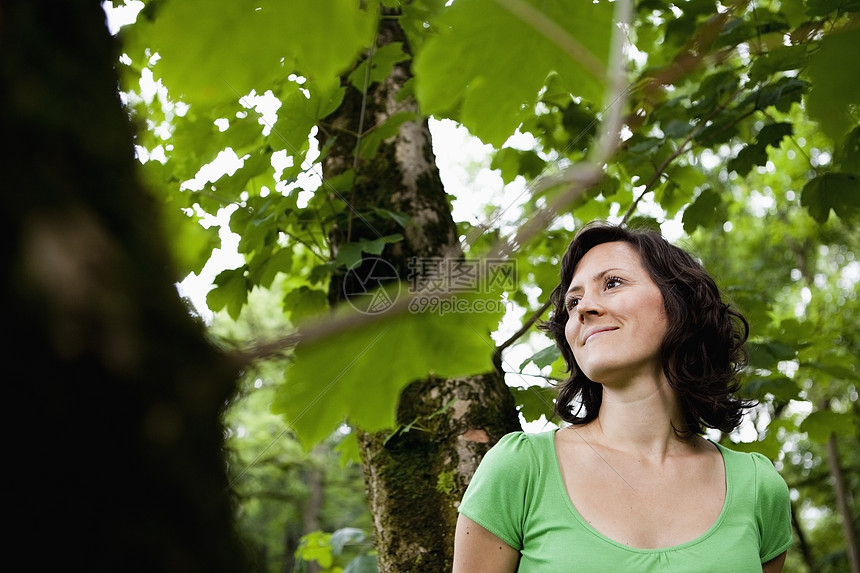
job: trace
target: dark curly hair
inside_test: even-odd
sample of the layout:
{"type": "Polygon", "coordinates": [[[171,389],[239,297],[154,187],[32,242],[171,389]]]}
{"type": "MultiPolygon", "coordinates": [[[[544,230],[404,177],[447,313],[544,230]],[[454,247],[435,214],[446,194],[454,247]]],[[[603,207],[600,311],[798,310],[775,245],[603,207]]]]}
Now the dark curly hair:
{"type": "Polygon", "coordinates": [[[745,409],[754,404],[737,396],[740,373],[747,364],[748,356],[744,346],[749,333],[749,325],[743,315],[723,302],[716,282],[689,253],[671,244],[657,232],[647,229],[635,229],[598,221],[585,226],[576,234],[562,260],[560,282],[550,296],[555,312],[539,327],[550,333],[564,357],[570,377],[560,385],[555,410],[561,419],[574,425],[586,424],[597,417],[602,400],[602,385],[591,380],[579,369],[564,332],[568,317],[564,299],[578,263],[591,248],[603,243],[624,242],[632,246],[661,292],[668,321],[668,328],[660,349],[663,371],[678,398],[683,416],[683,426],[674,430],[683,440],[704,432],[706,427],[729,432],[739,425],[745,409]],[[581,403],[576,409],[573,405],[578,398],[581,403]]]}

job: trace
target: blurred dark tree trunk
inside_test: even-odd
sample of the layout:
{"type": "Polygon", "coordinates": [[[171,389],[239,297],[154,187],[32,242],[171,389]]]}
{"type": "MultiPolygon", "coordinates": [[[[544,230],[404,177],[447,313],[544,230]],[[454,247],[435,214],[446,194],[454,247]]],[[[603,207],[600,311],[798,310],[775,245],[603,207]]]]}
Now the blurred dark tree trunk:
{"type": "Polygon", "coordinates": [[[243,545],[235,531],[222,448],[224,437],[220,413],[233,392],[239,368],[207,342],[202,325],[194,321],[177,293],[154,202],[137,179],[130,124],[119,102],[114,64],[118,55],[99,2],[4,2],[0,6],[0,119],[5,140],[3,158],[2,250],[6,312],[5,372],[3,377],[11,391],[6,460],[15,468],[7,473],[8,495],[19,509],[7,518],[17,536],[33,538],[29,543],[13,544],[12,552],[41,570],[59,571],[81,566],[89,571],[241,572],[247,570],[243,545]]]}

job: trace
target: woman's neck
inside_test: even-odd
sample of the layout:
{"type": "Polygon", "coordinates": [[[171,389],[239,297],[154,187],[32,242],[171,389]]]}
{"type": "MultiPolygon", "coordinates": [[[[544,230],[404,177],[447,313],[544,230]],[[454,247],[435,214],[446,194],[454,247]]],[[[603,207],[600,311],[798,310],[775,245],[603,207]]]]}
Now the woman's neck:
{"type": "Polygon", "coordinates": [[[683,421],[677,396],[665,378],[661,380],[637,385],[631,385],[621,389],[604,386],[602,401],[597,419],[589,425],[595,438],[606,446],[639,457],[643,456],[654,459],[662,459],[688,443],[678,438],[675,428],[680,427],[683,421]]]}

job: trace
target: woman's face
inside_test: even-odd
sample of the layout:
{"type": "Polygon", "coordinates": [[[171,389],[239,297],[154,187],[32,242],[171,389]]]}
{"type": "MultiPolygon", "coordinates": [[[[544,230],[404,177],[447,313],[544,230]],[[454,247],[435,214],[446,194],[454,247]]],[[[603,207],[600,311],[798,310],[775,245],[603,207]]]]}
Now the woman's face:
{"type": "Polygon", "coordinates": [[[611,242],[598,245],[590,249],[578,263],[565,298],[565,303],[569,316],[565,331],[566,338],[579,367],[588,378],[601,384],[626,385],[647,377],[657,381],[664,376],[659,351],[668,326],[662,294],[651,278],[634,248],[626,242],[611,242]]]}

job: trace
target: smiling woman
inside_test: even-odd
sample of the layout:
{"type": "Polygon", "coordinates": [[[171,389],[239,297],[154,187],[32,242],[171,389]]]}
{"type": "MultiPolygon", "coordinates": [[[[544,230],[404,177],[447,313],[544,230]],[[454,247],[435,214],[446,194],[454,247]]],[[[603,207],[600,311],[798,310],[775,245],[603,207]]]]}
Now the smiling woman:
{"type": "Polygon", "coordinates": [[[611,242],[596,246],[586,253],[579,264],[565,298],[565,307],[569,315],[565,328],[566,341],[571,349],[582,372],[590,379],[605,385],[615,382],[620,385],[632,385],[642,377],[653,379],[661,373],[660,346],[667,329],[667,321],[660,290],[651,278],[634,248],[626,242],[611,242]]]}
{"type": "Polygon", "coordinates": [[[555,410],[569,426],[540,434],[511,433],[503,438],[483,459],[461,503],[455,543],[454,571],[659,571],[780,572],[791,540],[789,493],[784,481],[764,455],[739,453],[701,437],[707,427],[729,432],[737,426],[748,403],[736,395],[739,374],[745,363],[746,319],[723,302],[715,282],[692,256],[655,233],[594,222],[578,232],[563,258],[560,283],[551,296],[556,310],[545,327],[554,337],[571,373],[559,391],[555,410]]]}
{"type": "MultiPolygon", "coordinates": [[[[658,374],[678,395],[683,417],[675,427],[681,437],[689,437],[711,427],[728,433],[740,423],[743,410],[750,405],[736,396],[739,385],[739,374],[746,364],[745,344],[749,327],[743,316],[723,301],[715,281],[690,254],[671,244],[656,232],[630,229],[595,222],[581,229],[563,257],[560,284],[552,295],[555,311],[545,328],[554,338],[567,364],[571,376],[562,386],[557,403],[558,412],[562,419],[574,425],[587,423],[597,418],[604,395],[603,379],[589,377],[577,361],[575,344],[569,343],[568,332],[587,322],[590,327],[611,320],[603,308],[568,310],[568,306],[576,300],[590,268],[602,264],[608,270],[621,266],[626,274],[607,286],[605,294],[591,298],[602,304],[614,299],[610,293],[620,294],[623,301],[629,301],[631,293],[651,292],[653,296],[647,300],[652,316],[643,320],[662,322],[661,314],[665,313],[666,333],[643,332],[634,344],[658,344],[661,370],[658,374]],[[575,412],[570,407],[573,402],[581,403],[575,412]],[[656,287],[661,298],[653,298],[655,292],[652,287],[656,287]]],[[[628,355],[634,349],[627,345],[623,350],[628,355]]],[[[589,296],[601,294],[590,287],[589,296]]],[[[637,316],[649,311],[638,309],[637,316]]]]}

